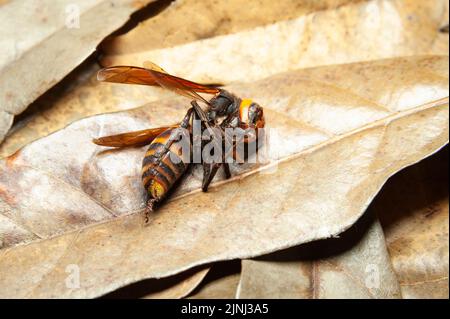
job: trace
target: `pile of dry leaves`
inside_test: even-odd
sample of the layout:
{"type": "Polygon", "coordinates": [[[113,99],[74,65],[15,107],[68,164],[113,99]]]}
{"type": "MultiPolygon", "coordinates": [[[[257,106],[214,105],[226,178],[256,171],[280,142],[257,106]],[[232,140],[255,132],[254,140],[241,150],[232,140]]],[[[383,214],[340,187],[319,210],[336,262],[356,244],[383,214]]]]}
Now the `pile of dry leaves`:
{"type": "Polygon", "coordinates": [[[449,60],[448,7],[447,0],[335,0],[303,1],[281,0],[180,1],[125,0],[43,1],[0,0],[0,141],[0,297],[40,297],[251,298],[448,298],[448,147],[449,60]],[[166,203],[152,215],[149,225],[142,224],[145,195],[140,179],[141,162],[147,147],[108,150],[90,142],[93,137],[177,123],[185,113],[190,101],[157,88],[96,82],[96,72],[102,65],[140,65],[149,59],[171,73],[197,82],[220,83],[236,95],[252,98],[265,108],[267,126],[276,131],[269,141],[270,156],[268,164],[234,166],[231,180],[219,175],[207,193],[200,192],[201,167],[189,171],[166,203]]]}

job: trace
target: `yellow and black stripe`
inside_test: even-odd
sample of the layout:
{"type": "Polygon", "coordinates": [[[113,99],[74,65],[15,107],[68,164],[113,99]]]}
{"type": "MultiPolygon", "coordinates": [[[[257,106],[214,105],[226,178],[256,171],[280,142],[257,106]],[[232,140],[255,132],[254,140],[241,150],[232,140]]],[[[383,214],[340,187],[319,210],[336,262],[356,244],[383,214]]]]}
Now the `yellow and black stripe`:
{"type": "Polygon", "coordinates": [[[165,196],[170,189],[186,170],[189,164],[189,156],[185,154],[185,157],[180,151],[181,149],[180,142],[174,142],[169,145],[171,135],[176,128],[172,128],[165,131],[152,141],[144,157],[142,165],[142,178],[144,187],[147,191],[150,197],[159,200],[165,196]]]}

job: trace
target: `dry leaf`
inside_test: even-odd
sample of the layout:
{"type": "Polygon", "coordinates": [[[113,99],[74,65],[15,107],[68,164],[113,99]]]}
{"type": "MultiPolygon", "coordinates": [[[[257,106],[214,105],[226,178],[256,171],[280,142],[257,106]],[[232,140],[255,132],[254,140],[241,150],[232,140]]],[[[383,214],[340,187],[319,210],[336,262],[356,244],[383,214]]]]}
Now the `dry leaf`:
{"type": "MultiPolygon", "coordinates": [[[[226,13],[242,0],[233,0],[233,5],[223,9],[221,4],[213,6],[202,6],[202,2],[177,1],[160,14],[144,22],[124,36],[113,38],[114,53],[123,53],[154,49],[162,45],[169,47],[187,40],[183,38],[194,39],[200,34],[208,33],[212,36],[219,34],[233,32],[269,22],[274,19],[285,19],[313,12],[319,16],[327,14],[333,16],[337,23],[348,23],[350,18],[337,12],[353,10],[342,6],[350,1],[303,1],[290,10],[286,10],[287,1],[270,2],[271,14],[261,14],[265,9],[258,6],[257,10],[246,10],[237,15],[226,13]],[[211,23],[199,24],[195,22],[206,9],[209,15],[203,19],[222,20],[229,18],[231,22],[218,24],[213,33],[209,28],[211,23]],[[183,36],[173,31],[172,27],[183,21],[190,26],[191,20],[194,26],[183,29],[183,36]],[[259,19],[242,19],[247,15],[257,15],[259,19]],[[160,42],[161,35],[168,40],[160,42]],[[318,12],[325,9],[334,9],[322,12],[318,12]],[[184,20],[187,15],[189,21],[184,20]]],[[[0,158],[9,155],[30,142],[64,127],[74,121],[91,115],[134,108],[149,102],[170,96],[166,91],[141,86],[107,85],[97,83],[94,72],[99,68],[92,61],[63,82],[56,90],[52,90],[36,101],[24,115],[20,117],[10,132],[9,137],[0,146],[0,158]]],[[[408,35],[406,40],[393,46],[366,46],[372,59],[389,56],[393,50],[399,54],[414,48],[416,54],[448,52],[448,35],[439,32],[435,25],[441,20],[448,23],[448,8],[437,2],[436,7],[416,0],[399,3],[394,6],[400,12],[408,12],[408,16],[417,17],[404,24],[403,32],[408,35]],[[432,26],[422,20],[432,19],[432,26]],[[437,13],[423,16],[425,12],[434,12],[435,9],[437,13]],[[432,47],[427,41],[433,42],[432,47]]],[[[201,72],[208,72],[218,64],[216,60],[208,58],[210,50],[203,47],[208,41],[196,42],[201,54],[194,54],[205,59],[194,67],[201,72]],[[204,67],[208,60],[208,67],[204,67]]],[[[247,72],[240,72],[248,66],[238,66],[240,54],[226,57],[239,68],[239,72],[232,74],[239,81],[247,81],[247,72]]],[[[298,61],[293,59],[287,61],[281,60],[287,57],[271,50],[272,60],[279,61],[289,70],[297,68],[298,61]]],[[[395,19],[388,23],[383,22],[378,32],[391,34],[392,26],[399,16],[392,14],[384,19],[395,19]]],[[[315,24],[310,32],[318,37],[330,31],[327,23],[315,24]]],[[[278,72],[280,68],[280,63],[269,63],[264,66],[264,72],[254,76],[261,76],[278,72]]],[[[362,49],[345,51],[346,60],[358,60],[362,49]]],[[[299,34],[298,28],[292,22],[283,29],[286,34],[299,34]]],[[[385,5],[364,4],[364,8],[383,8],[383,12],[393,7],[393,3],[385,5]]],[[[311,66],[317,64],[316,56],[302,60],[302,66],[311,66]]],[[[374,33],[367,28],[358,30],[365,33],[362,38],[371,39],[374,33]]],[[[349,41],[345,32],[341,32],[336,42],[345,43],[349,41]]],[[[220,36],[221,41],[235,41],[239,35],[220,36]]],[[[331,54],[327,63],[332,63],[339,55],[330,49],[331,54]]],[[[313,48],[316,42],[304,40],[302,45],[313,48]]],[[[170,68],[175,61],[168,61],[164,67],[170,68]]],[[[290,37],[283,37],[288,46],[290,37]]],[[[138,64],[138,61],[130,60],[129,64],[138,64]]],[[[252,0],[249,5],[260,2],[252,0]]],[[[183,64],[183,73],[188,66],[183,64]]],[[[313,19],[313,15],[302,19],[313,19]]],[[[180,61],[186,61],[186,57],[182,57],[180,61]]],[[[268,38],[266,33],[261,37],[268,38]]],[[[243,35],[248,37],[247,31],[243,35]]]]}
{"type": "Polygon", "coordinates": [[[281,0],[277,1],[265,0],[228,0],[223,2],[211,0],[183,0],[172,2],[170,6],[159,14],[143,22],[126,34],[112,38],[102,45],[102,49],[109,55],[120,55],[145,51],[165,47],[169,47],[202,39],[236,32],[272,23],[277,21],[286,20],[310,13],[330,9],[335,9],[346,4],[359,2],[367,0],[310,0],[293,2],[292,0],[281,0]]]}
{"type": "Polygon", "coordinates": [[[383,225],[392,262],[400,283],[403,297],[408,298],[449,298],[448,280],[449,270],[449,243],[448,239],[449,229],[448,171],[448,147],[442,151],[430,158],[394,176],[383,192],[378,196],[373,205],[381,220],[383,225]]]}
{"type": "Polygon", "coordinates": [[[170,289],[154,293],[149,294],[145,296],[145,299],[173,299],[178,298],[176,299],[182,298],[186,296],[190,293],[197,287],[207,274],[210,268],[206,268],[193,274],[189,277],[181,281],[177,280],[174,284],[174,286],[170,289]]]}
{"type": "Polygon", "coordinates": [[[448,55],[448,37],[440,37],[439,29],[448,17],[448,2],[444,0],[423,1],[419,0],[375,0],[342,6],[336,9],[315,12],[308,15],[224,36],[219,36],[172,47],[159,49],[147,48],[147,42],[142,40],[137,31],[131,33],[126,43],[134,42],[137,52],[107,55],[102,60],[103,65],[119,65],[124,64],[141,65],[144,61],[149,60],[163,66],[169,72],[190,79],[207,82],[229,83],[235,81],[252,81],[278,73],[299,68],[413,55],[424,54],[439,54],[448,55]],[[436,41],[443,41],[437,46],[436,41]],[[207,68],[198,67],[206,64],[207,68]]]}
{"type": "Polygon", "coordinates": [[[243,260],[237,298],[312,298],[316,299],[331,298],[347,298],[351,299],[360,298],[397,298],[401,296],[400,289],[387,252],[383,231],[378,221],[374,219],[372,214],[366,214],[353,227],[342,234],[338,238],[319,241],[303,245],[253,260],[243,260]]]}
{"type": "Polygon", "coordinates": [[[240,273],[235,273],[233,274],[227,275],[207,284],[194,294],[188,297],[190,299],[234,299],[236,295],[236,291],[240,278],[240,273]]]}
{"type": "Polygon", "coordinates": [[[337,235],[351,226],[360,216],[388,177],[404,167],[416,162],[441,148],[448,139],[448,57],[419,57],[329,67],[288,73],[234,91],[251,92],[253,97],[267,108],[267,123],[281,134],[270,140],[271,164],[248,171],[227,181],[215,183],[208,194],[199,191],[199,169],[188,174],[171,198],[154,214],[148,227],[142,227],[142,216],[138,213],[143,207],[145,198],[140,181],[140,165],[145,148],[104,151],[89,141],[94,136],[171,123],[178,120],[187,108],[181,99],[162,101],[127,112],[97,116],[77,122],[62,130],[31,144],[18,153],[2,162],[0,168],[0,201],[3,249],[0,254],[0,297],[93,297],[145,278],[158,278],[175,274],[197,265],[227,259],[252,257],[315,240],[337,235]],[[65,284],[67,265],[78,265],[82,280],[80,289],[68,289],[65,284]]]}
{"type": "Polygon", "coordinates": [[[0,36],[2,50],[0,54],[0,141],[2,141],[12,123],[14,116],[22,112],[28,105],[58,82],[90,55],[94,52],[97,45],[108,35],[125,23],[131,14],[153,0],[83,0],[75,3],[71,0],[55,1],[46,0],[35,1],[29,0],[25,3],[19,0],[14,0],[2,5],[0,9],[0,36]]]}
{"type": "Polygon", "coordinates": [[[214,265],[208,275],[204,280],[188,297],[190,299],[232,299],[236,297],[236,292],[240,277],[240,263],[239,259],[234,261],[228,261],[214,264],[214,265]]]}
{"type": "Polygon", "coordinates": [[[0,157],[6,157],[32,141],[56,131],[79,119],[92,115],[135,108],[146,103],[173,96],[169,92],[151,87],[115,84],[107,85],[97,81],[96,72],[100,68],[90,60],[78,71],[71,75],[61,83],[38,99],[20,116],[4,141],[0,146],[0,157]]]}
{"type": "Polygon", "coordinates": [[[149,279],[129,285],[114,291],[106,295],[102,296],[102,298],[111,299],[134,299],[138,298],[149,299],[177,299],[185,297],[189,294],[200,284],[207,274],[210,268],[194,268],[185,272],[170,277],[159,279],[149,279]]]}

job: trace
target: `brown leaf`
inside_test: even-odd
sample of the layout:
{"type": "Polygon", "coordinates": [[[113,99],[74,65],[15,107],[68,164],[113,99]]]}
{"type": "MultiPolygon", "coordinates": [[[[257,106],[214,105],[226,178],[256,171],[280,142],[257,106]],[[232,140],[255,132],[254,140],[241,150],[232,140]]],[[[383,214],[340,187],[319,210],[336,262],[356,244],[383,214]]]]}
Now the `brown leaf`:
{"type": "MultiPolygon", "coordinates": [[[[315,13],[308,17],[302,18],[311,20],[315,15],[332,15],[336,23],[345,23],[339,28],[350,28],[347,25],[350,18],[343,14],[336,13],[358,10],[342,7],[351,1],[303,1],[286,11],[286,6],[292,4],[291,1],[265,1],[265,7],[259,5],[259,1],[245,1],[246,7],[254,5],[259,9],[239,11],[239,14],[234,14],[236,7],[242,0],[227,1],[227,7],[220,3],[214,6],[204,6],[202,1],[181,1],[175,2],[158,15],[145,21],[126,35],[114,38],[111,43],[114,47],[114,52],[108,51],[111,54],[121,54],[138,51],[155,49],[162,45],[168,48],[188,39],[196,39],[200,34],[210,33],[210,36],[226,34],[273,22],[273,19],[289,19],[307,14],[315,13]],[[217,24],[214,32],[210,28],[213,23],[197,23],[197,20],[225,21],[229,18],[230,22],[217,24]],[[181,35],[180,32],[172,32],[179,22],[187,23],[181,35]],[[261,14],[270,8],[270,13],[261,14]],[[209,14],[201,16],[200,13],[208,12],[209,14]]],[[[143,105],[145,103],[169,97],[169,92],[148,87],[126,85],[105,85],[97,82],[95,73],[98,68],[93,61],[79,69],[50,92],[48,92],[38,100],[17,120],[7,139],[0,145],[0,157],[10,155],[28,143],[66,126],[70,123],[81,118],[106,112],[125,110],[143,105]]],[[[448,52],[448,36],[434,28],[434,24],[448,23],[448,8],[436,1],[436,5],[432,6],[428,2],[416,1],[400,2],[394,6],[399,12],[408,12],[408,17],[416,17],[410,20],[406,19],[404,34],[409,39],[390,47],[396,54],[401,54],[400,50],[411,54],[411,47],[416,54],[448,52]],[[424,15],[424,12],[432,12],[434,14],[424,15]]],[[[210,50],[202,46],[209,42],[196,42],[200,53],[194,55],[203,57],[201,63],[194,66],[199,72],[208,72],[217,61],[209,58],[210,50]]],[[[391,34],[393,23],[382,23],[379,30],[374,33],[370,29],[360,30],[362,39],[371,39],[375,33],[382,32],[391,34]]],[[[298,68],[297,60],[285,60],[290,57],[273,51],[275,61],[281,61],[285,68],[291,70],[298,68]]],[[[386,57],[387,48],[383,45],[365,46],[371,58],[386,57]]],[[[310,32],[315,38],[330,32],[328,23],[315,24],[310,32]]],[[[232,74],[240,82],[247,81],[247,72],[240,72],[241,69],[237,63],[240,63],[239,56],[242,54],[226,57],[240,68],[239,72],[232,74]]],[[[280,63],[269,63],[264,66],[265,71],[254,75],[258,78],[280,71],[280,63]]],[[[363,49],[345,51],[345,59],[352,61],[360,58],[363,49]]],[[[313,58],[302,59],[308,55],[301,56],[304,68],[318,64],[315,56],[313,58]]],[[[362,8],[382,9],[380,12],[389,11],[393,4],[364,6],[362,8]]],[[[299,29],[289,24],[283,30],[298,37],[299,29]]],[[[336,60],[336,52],[330,49],[326,65],[336,60]]],[[[236,37],[240,35],[220,36],[221,42],[229,38],[239,42],[236,37]]],[[[304,39],[302,43],[312,49],[316,42],[304,39]]],[[[347,33],[341,32],[343,37],[342,43],[346,43],[352,39],[346,39],[347,33]]],[[[393,14],[388,15],[389,19],[399,19],[399,16],[393,14]]],[[[164,66],[170,68],[174,61],[167,61],[164,66]]],[[[288,46],[290,36],[282,37],[288,46]]],[[[130,60],[127,63],[138,64],[138,61],[130,60]]],[[[180,71],[184,73],[187,67],[185,64],[180,71]]],[[[181,57],[180,61],[186,61],[186,57],[181,57]]],[[[245,63],[241,70],[248,67],[245,63]]],[[[248,37],[247,31],[242,34],[248,37]]],[[[222,82],[222,73],[219,81],[222,82]]],[[[268,35],[263,35],[265,40],[268,35]]]]}
{"type": "Polygon", "coordinates": [[[190,299],[235,299],[237,287],[240,279],[240,263],[239,259],[234,261],[228,261],[214,264],[211,270],[204,280],[188,297],[190,299]]]}
{"type": "Polygon", "coordinates": [[[160,279],[149,279],[126,286],[101,297],[107,299],[134,299],[138,298],[149,299],[177,299],[185,297],[189,294],[200,284],[207,274],[210,268],[194,268],[180,274],[160,279]]]}
{"type": "Polygon", "coordinates": [[[153,0],[143,0],[139,1],[131,0],[122,1],[90,0],[75,4],[71,0],[57,1],[28,1],[25,6],[23,1],[15,0],[2,5],[0,9],[0,37],[2,41],[2,48],[0,59],[0,143],[12,124],[14,116],[22,112],[33,101],[59,81],[95,51],[96,46],[109,34],[116,30],[128,20],[131,13],[141,8],[153,0]],[[79,25],[76,17],[79,12],[79,25]]]}
{"type": "Polygon", "coordinates": [[[178,281],[169,289],[149,294],[145,296],[145,299],[171,299],[178,298],[176,299],[182,298],[186,296],[193,290],[197,287],[204,278],[208,272],[210,268],[205,268],[193,274],[189,277],[182,281],[178,281]]]}
{"type": "MultiPolygon", "coordinates": [[[[141,26],[141,31],[134,31],[122,37],[120,43],[134,48],[132,52],[122,48],[127,53],[106,55],[102,60],[103,65],[117,65],[124,64],[141,65],[144,61],[149,60],[163,66],[165,70],[183,77],[202,82],[227,83],[238,81],[249,82],[281,72],[308,67],[423,54],[439,54],[448,55],[449,38],[440,36],[439,30],[444,20],[448,20],[448,4],[446,0],[423,1],[419,0],[397,0],[391,1],[378,0],[360,2],[300,16],[291,20],[279,21],[272,24],[223,36],[219,36],[167,48],[155,49],[152,41],[142,41],[140,34],[144,32],[145,25],[141,26]],[[201,69],[202,65],[209,65],[201,69]]],[[[189,19],[191,15],[183,14],[189,19]]],[[[152,27],[150,19],[148,27],[152,27]]]]}
{"type": "Polygon", "coordinates": [[[102,49],[109,55],[119,55],[139,52],[178,45],[206,38],[233,33],[243,30],[249,29],[283,20],[287,20],[310,13],[324,10],[335,9],[347,4],[359,2],[368,0],[320,0],[292,2],[291,0],[281,0],[277,1],[267,0],[228,0],[224,2],[209,0],[185,0],[174,2],[161,13],[143,22],[126,34],[112,38],[102,45],[102,49]]]}
{"type": "Polygon", "coordinates": [[[352,227],[337,238],[319,241],[292,248],[253,260],[243,260],[237,298],[312,298],[316,299],[337,298],[353,299],[358,298],[397,298],[401,296],[400,289],[396,276],[392,268],[386,246],[383,231],[378,221],[374,219],[372,214],[367,214],[352,227]]]}
{"type": "Polygon", "coordinates": [[[158,278],[175,274],[197,265],[225,259],[248,258],[341,233],[356,221],[390,175],[436,151],[448,142],[448,57],[420,57],[330,67],[287,73],[234,91],[251,92],[254,98],[267,108],[267,123],[278,131],[269,144],[271,164],[261,167],[242,167],[249,170],[227,181],[215,183],[208,194],[199,191],[199,169],[188,174],[171,198],[154,214],[148,227],[143,227],[140,212],[146,199],[140,181],[140,165],[145,148],[105,151],[89,142],[95,136],[167,124],[179,119],[186,110],[186,102],[179,99],[162,101],[132,111],[92,117],[75,123],[60,131],[33,143],[0,164],[1,216],[3,250],[0,257],[0,296],[37,297],[49,296],[84,297],[97,296],[144,278],[158,278]],[[67,265],[78,265],[82,280],[80,289],[68,289],[65,284],[67,265]]]}
{"type": "Polygon", "coordinates": [[[436,155],[396,175],[374,202],[374,207],[379,215],[383,225],[392,262],[399,279],[403,297],[408,298],[449,298],[449,285],[449,243],[448,239],[449,225],[448,170],[448,146],[436,155]]]}

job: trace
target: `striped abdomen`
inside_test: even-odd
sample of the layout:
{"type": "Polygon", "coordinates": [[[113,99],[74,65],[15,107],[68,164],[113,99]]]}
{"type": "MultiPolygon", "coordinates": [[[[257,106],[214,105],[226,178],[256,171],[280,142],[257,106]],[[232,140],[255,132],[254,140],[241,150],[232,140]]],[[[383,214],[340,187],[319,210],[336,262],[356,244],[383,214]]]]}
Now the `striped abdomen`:
{"type": "MultiPolygon", "coordinates": [[[[170,137],[178,128],[172,128],[165,131],[152,141],[144,157],[142,167],[142,176],[143,184],[150,197],[159,200],[164,197],[180,176],[181,177],[188,167],[190,159],[189,154],[182,154],[181,142],[176,141],[169,145],[170,137]]],[[[186,131],[181,132],[185,137],[184,141],[190,141],[189,135],[188,137],[186,131]]]]}

